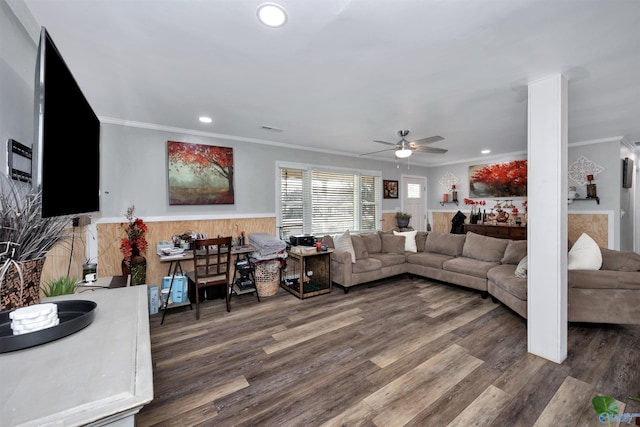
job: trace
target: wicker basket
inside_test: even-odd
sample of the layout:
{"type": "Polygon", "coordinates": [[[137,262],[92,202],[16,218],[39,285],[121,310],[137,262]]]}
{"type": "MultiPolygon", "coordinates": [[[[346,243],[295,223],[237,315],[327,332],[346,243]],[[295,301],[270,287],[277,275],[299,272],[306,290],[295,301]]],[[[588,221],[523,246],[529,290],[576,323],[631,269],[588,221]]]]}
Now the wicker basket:
{"type": "Polygon", "coordinates": [[[280,279],[280,261],[269,261],[260,263],[255,266],[255,276],[256,288],[260,297],[267,296],[273,296],[278,292],[280,279]]]}

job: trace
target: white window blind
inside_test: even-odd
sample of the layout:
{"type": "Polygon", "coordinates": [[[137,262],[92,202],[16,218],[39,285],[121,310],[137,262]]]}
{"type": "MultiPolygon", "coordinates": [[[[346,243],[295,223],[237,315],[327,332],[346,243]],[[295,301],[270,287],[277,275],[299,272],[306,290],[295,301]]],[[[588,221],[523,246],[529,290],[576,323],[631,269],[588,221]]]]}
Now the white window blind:
{"type": "Polygon", "coordinates": [[[362,231],[375,231],[381,219],[381,176],[368,173],[332,170],[312,167],[303,168],[279,167],[280,191],[279,221],[282,237],[303,233],[318,235],[341,233],[348,229],[355,232],[362,231]]]}

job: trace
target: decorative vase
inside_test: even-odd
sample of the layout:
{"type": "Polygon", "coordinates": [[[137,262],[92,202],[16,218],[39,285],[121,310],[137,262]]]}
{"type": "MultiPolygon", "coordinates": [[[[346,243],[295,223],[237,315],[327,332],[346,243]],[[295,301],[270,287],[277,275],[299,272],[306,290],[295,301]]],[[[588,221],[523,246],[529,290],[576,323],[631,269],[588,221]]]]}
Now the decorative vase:
{"type": "Polygon", "coordinates": [[[141,255],[136,245],[132,245],[132,255],[130,260],[123,259],[121,264],[122,272],[123,276],[131,275],[131,284],[132,286],[146,283],[146,270],[147,262],[145,257],[141,255]]]}
{"type": "Polygon", "coordinates": [[[396,219],[398,228],[408,228],[410,220],[410,218],[405,218],[397,217],[396,219]]]}
{"type": "Polygon", "coordinates": [[[38,304],[40,301],[40,282],[42,270],[45,261],[45,257],[32,260],[14,262],[10,260],[4,275],[0,279],[0,310],[8,310],[38,304]]]}

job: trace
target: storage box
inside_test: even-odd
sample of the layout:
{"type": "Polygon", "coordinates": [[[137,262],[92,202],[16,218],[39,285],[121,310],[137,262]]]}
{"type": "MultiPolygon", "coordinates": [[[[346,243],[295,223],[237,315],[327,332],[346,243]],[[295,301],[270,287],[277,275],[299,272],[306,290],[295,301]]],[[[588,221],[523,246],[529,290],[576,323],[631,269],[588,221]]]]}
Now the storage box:
{"type": "Polygon", "coordinates": [[[159,291],[158,286],[154,285],[148,285],[148,302],[149,314],[152,315],[157,314],[159,310],[159,291]]]}
{"type": "MultiPolygon", "coordinates": [[[[173,285],[171,289],[171,297],[172,303],[179,303],[188,302],[188,279],[186,275],[182,275],[176,274],[173,280],[173,285]]],[[[172,276],[164,276],[162,283],[162,289],[168,289],[171,285],[172,276]]]]}

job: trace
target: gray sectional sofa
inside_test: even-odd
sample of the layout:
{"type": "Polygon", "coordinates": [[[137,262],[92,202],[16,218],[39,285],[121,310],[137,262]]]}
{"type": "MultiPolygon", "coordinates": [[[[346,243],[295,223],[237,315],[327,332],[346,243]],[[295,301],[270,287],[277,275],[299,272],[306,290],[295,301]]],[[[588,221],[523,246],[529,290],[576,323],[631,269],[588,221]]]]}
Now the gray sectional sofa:
{"type": "MultiPolygon", "coordinates": [[[[407,251],[405,240],[414,236],[396,235],[392,231],[355,235],[350,235],[354,253],[336,248],[331,256],[331,276],[334,283],[344,288],[345,294],[352,286],[407,273],[480,291],[484,297],[490,294],[495,301],[499,301],[527,319],[527,278],[517,276],[516,271],[520,262],[527,254],[527,242],[482,236],[474,233],[460,234],[415,232],[415,253],[407,251]]],[[[568,275],[568,320],[575,322],[640,324],[640,254],[632,252],[622,252],[601,248],[603,261],[601,270],[569,270],[568,275]]],[[[322,240],[328,247],[334,247],[333,239],[326,235],[322,240]]]]}

